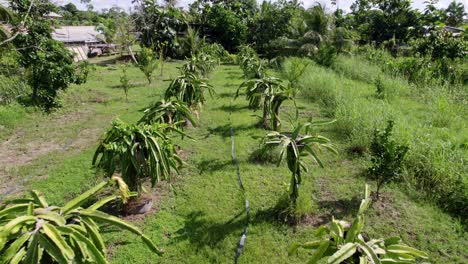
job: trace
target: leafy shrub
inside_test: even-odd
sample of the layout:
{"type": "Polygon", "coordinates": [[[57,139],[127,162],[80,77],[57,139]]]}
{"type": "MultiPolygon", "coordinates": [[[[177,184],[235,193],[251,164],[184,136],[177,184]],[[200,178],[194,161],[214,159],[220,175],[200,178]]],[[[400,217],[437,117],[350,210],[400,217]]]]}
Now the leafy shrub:
{"type": "Polygon", "coordinates": [[[130,88],[130,80],[128,76],[127,71],[128,66],[126,63],[122,68],[122,72],[120,76],[120,85],[123,90],[125,94],[126,101],[128,101],[128,92],[130,88]]]}
{"type": "Polygon", "coordinates": [[[337,57],[337,52],[335,48],[331,45],[322,45],[319,49],[317,54],[314,57],[314,59],[318,64],[323,66],[328,67],[332,66],[335,62],[337,57]]]}
{"type": "Polygon", "coordinates": [[[159,64],[158,59],[157,53],[153,51],[153,49],[145,47],[142,47],[141,50],[138,55],[138,66],[139,68],[147,78],[149,85],[150,83],[151,85],[153,72],[157,69],[159,64]]]}
{"type": "Polygon", "coordinates": [[[281,74],[284,79],[288,80],[292,87],[299,88],[300,84],[300,78],[302,77],[311,61],[306,59],[295,57],[294,57],[286,59],[282,64],[281,67],[281,74]]]}
{"type": "Polygon", "coordinates": [[[301,244],[297,243],[293,244],[289,250],[289,256],[300,248],[313,249],[314,251],[308,263],[318,263],[318,261],[327,259],[327,263],[332,263],[336,264],[343,263],[417,263],[417,258],[427,259],[428,257],[426,253],[410,247],[402,243],[400,237],[392,237],[385,239],[368,239],[361,233],[364,228],[364,214],[372,202],[369,196],[369,189],[366,184],[365,196],[360,205],[358,213],[351,224],[345,221],[340,221],[333,218],[331,223],[327,226],[321,226],[316,233],[319,239],[301,244]]]}
{"type": "Polygon", "coordinates": [[[425,56],[429,56],[435,59],[443,59],[450,58],[448,59],[465,58],[468,54],[468,45],[464,39],[460,37],[454,37],[451,32],[446,31],[442,30],[434,30],[427,36],[423,38],[419,38],[412,43],[414,50],[425,56]]]}
{"type": "Polygon", "coordinates": [[[98,211],[98,209],[107,203],[119,198],[126,199],[128,195],[125,185],[120,182],[119,186],[124,192],[119,196],[114,195],[100,200],[86,208],[80,207],[88,201],[107,185],[107,182],[103,182],[60,207],[48,204],[44,196],[36,191],[32,191],[30,197],[9,201],[0,209],[0,258],[3,263],[108,263],[106,253],[106,246],[102,238],[99,223],[110,225],[129,231],[141,237],[144,243],[154,252],[158,254],[162,253],[149,238],[144,235],[138,228],[114,216],[98,211]]]}
{"type": "Polygon", "coordinates": [[[408,146],[399,144],[392,138],[392,132],[394,123],[391,119],[383,132],[377,129],[375,130],[373,139],[370,148],[372,157],[371,158],[372,165],[368,170],[369,175],[376,181],[377,185],[376,196],[379,197],[381,187],[385,184],[394,180],[399,177],[403,169],[403,163],[405,156],[408,151],[408,146]]]}
{"type": "Polygon", "coordinates": [[[83,84],[87,82],[88,76],[90,71],[92,67],[90,63],[89,62],[85,60],[85,61],[80,62],[77,67],[75,75],[75,83],[78,84],[83,84]]]}

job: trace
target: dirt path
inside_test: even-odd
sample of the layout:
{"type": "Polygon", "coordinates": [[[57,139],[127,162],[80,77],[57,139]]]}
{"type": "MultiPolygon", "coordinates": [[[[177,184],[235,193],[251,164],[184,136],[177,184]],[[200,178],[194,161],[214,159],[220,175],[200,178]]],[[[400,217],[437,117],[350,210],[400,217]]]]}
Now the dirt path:
{"type": "Polygon", "coordinates": [[[19,192],[24,184],[28,181],[31,176],[22,177],[17,175],[19,168],[29,165],[44,156],[57,152],[63,152],[64,154],[74,153],[87,148],[97,142],[102,132],[102,128],[98,127],[96,123],[91,120],[97,116],[89,110],[80,110],[82,111],[73,112],[51,117],[47,117],[43,122],[39,122],[32,128],[20,128],[13,132],[11,136],[5,141],[0,143],[0,197],[19,192]]]}

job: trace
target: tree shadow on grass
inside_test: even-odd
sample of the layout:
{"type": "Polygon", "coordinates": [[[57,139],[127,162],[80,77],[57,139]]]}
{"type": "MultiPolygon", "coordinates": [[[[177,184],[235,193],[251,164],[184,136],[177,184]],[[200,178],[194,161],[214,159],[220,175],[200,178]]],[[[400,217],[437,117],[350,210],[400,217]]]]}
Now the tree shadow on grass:
{"type": "Polygon", "coordinates": [[[242,110],[250,108],[246,105],[224,105],[214,109],[217,110],[221,110],[227,112],[233,112],[242,110]]]}
{"type": "Polygon", "coordinates": [[[217,94],[218,97],[223,98],[234,98],[235,94],[235,92],[223,92],[225,93],[221,93],[217,94]]]}
{"type": "Polygon", "coordinates": [[[256,128],[256,124],[244,125],[237,125],[233,126],[230,124],[224,124],[226,125],[221,125],[216,127],[212,127],[208,128],[208,132],[205,136],[205,138],[207,138],[213,134],[222,136],[223,137],[229,137],[231,136],[230,131],[231,127],[233,128],[234,132],[235,133],[239,133],[237,132],[244,131],[254,129],[256,128]]]}
{"type": "Polygon", "coordinates": [[[319,201],[318,204],[319,207],[326,210],[327,211],[329,211],[329,214],[334,216],[335,218],[340,219],[345,219],[343,218],[354,216],[358,210],[362,198],[356,196],[349,199],[329,200],[319,201]]]}
{"type": "Polygon", "coordinates": [[[203,160],[197,163],[196,166],[199,171],[199,174],[202,174],[207,171],[212,172],[222,170],[226,167],[230,165],[232,165],[232,161],[230,159],[228,160],[203,160]]]}
{"type": "MultiPolygon", "coordinates": [[[[226,222],[216,222],[207,220],[204,213],[200,211],[194,211],[187,215],[184,225],[185,226],[175,232],[175,236],[171,241],[172,244],[187,240],[192,244],[200,248],[207,246],[212,247],[216,247],[228,236],[234,233],[238,234],[240,238],[243,231],[247,224],[247,220],[245,210],[242,210],[226,222]]],[[[280,225],[281,223],[278,219],[278,209],[275,207],[269,209],[257,211],[251,218],[249,224],[250,227],[266,222],[280,225]]]]}

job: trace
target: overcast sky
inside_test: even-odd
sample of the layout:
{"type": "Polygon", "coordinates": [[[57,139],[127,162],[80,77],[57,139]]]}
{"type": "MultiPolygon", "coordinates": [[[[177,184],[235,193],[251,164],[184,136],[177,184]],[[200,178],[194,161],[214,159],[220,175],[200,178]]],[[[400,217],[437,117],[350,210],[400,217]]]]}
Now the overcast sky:
{"type": "MultiPolygon", "coordinates": [[[[109,8],[116,5],[127,10],[131,5],[132,0],[91,0],[91,2],[95,8],[95,9],[99,10],[105,8],[109,8]]],[[[301,0],[306,8],[312,5],[316,2],[320,2],[325,4],[331,8],[330,0],[301,0]]],[[[337,0],[339,7],[345,10],[349,10],[349,8],[354,1],[355,0],[337,0]]],[[[75,4],[80,8],[84,7],[80,2],[80,0],[52,0],[62,5],[72,1],[75,4]]],[[[413,0],[413,7],[421,9],[424,9],[424,0],[413,0]]],[[[186,7],[190,3],[194,0],[178,0],[178,5],[186,7]]],[[[439,6],[445,8],[453,0],[439,0],[439,6]]],[[[468,0],[455,0],[458,2],[462,2],[465,6],[465,10],[468,10],[468,0]]],[[[256,0],[259,2],[262,0],[256,0]]]]}

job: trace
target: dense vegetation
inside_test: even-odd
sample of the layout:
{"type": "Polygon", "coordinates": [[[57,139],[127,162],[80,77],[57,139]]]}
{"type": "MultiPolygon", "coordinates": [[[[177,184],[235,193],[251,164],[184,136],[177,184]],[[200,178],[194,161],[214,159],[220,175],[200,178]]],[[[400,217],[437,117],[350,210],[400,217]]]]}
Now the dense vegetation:
{"type": "Polygon", "coordinates": [[[91,263],[146,263],[151,257],[161,262],[232,262],[243,228],[250,228],[245,245],[237,250],[240,261],[251,262],[370,263],[418,263],[428,258],[430,262],[466,263],[468,214],[467,137],[468,46],[465,6],[453,1],[446,9],[437,8],[437,1],[428,1],[424,10],[414,10],[408,0],[375,1],[356,0],[348,13],[317,4],[307,9],[296,1],[276,2],[196,0],[186,10],[175,7],[175,1],[165,1],[163,6],[152,0],[135,1],[135,11],[129,14],[120,9],[94,11],[90,0],[85,11],[79,10],[71,3],[59,8],[49,1],[10,0],[8,6],[0,6],[0,20],[11,25],[12,31],[0,25],[0,165],[0,261],[7,263],[91,263]],[[71,52],[50,35],[56,25],[95,25],[106,42],[119,44],[119,54],[76,63],[71,52]],[[122,236],[108,224],[131,231],[142,238],[142,242],[122,236]],[[237,184],[231,157],[239,167],[240,190],[237,184]],[[53,11],[64,16],[57,21],[46,18],[53,11]],[[359,196],[366,185],[364,199],[359,196]]]}

